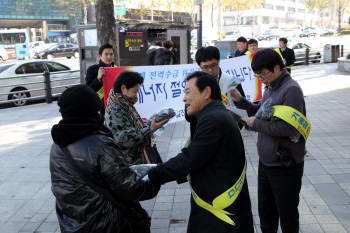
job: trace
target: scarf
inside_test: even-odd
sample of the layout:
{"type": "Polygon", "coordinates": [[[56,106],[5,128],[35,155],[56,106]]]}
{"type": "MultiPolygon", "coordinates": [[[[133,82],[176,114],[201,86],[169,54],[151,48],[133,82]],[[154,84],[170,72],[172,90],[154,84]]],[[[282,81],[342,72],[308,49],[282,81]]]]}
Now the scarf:
{"type": "Polygon", "coordinates": [[[143,121],[134,106],[134,105],[137,101],[137,98],[133,98],[114,92],[114,89],[111,89],[108,100],[107,101],[107,105],[111,104],[115,104],[119,105],[128,112],[129,115],[133,123],[134,127],[138,130],[139,130],[145,127],[145,125],[143,121]]]}
{"type": "Polygon", "coordinates": [[[110,131],[105,127],[100,119],[96,118],[77,118],[71,117],[73,118],[66,118],[62,119],[59,123],[53,126],[51,130],[51,134],[54,142],[61,147],[65,147],[83,138],[97,133],[104,134],[107,136],[112,137],[110,131]]]}

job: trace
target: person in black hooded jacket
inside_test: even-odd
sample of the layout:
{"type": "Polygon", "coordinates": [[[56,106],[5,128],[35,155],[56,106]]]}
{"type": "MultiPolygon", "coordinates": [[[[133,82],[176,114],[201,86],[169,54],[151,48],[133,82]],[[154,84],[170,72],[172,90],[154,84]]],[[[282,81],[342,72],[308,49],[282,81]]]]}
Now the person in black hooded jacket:
{"type": "Polygon", "coordinates": [[[56,211],[61,233],[139,233],[150,232],[150,219],[147,213],[140,205],[139,201],[153,198],[159,190],[159,186],[154,186],[148,181],[137,178],[137,174],[130,169],[108,129],[104,126],[98,112],[102,104],[96,93],[88,87],[83,85],[77,85],[66,90],[58,101],[62,118],[58,124],[54,125],[51,132],[54,143],[51,148],[50,157],[50,167],[52,187],[52,191],[56,199],[56,211]]]}
{"type": "Polygon", "coordinates": [[[168,65],[177,64],[176,58],[174,52],[173,54],[174,43],[171,41],[165,41],[163,45],[164,47],[165,48],[160,48],[155,51],[154,61],[154,65],[168,65]]]}

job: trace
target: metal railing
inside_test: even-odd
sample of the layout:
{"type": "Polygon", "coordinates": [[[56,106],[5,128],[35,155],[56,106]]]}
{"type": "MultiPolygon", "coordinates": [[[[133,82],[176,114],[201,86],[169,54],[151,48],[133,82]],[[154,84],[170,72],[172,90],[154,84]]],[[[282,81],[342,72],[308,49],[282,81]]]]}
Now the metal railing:
{"type": "Polygon", "coordinates": [[[45,99],[46,103],[51,103],[54,98],[60,96],[65,89],[75,85],[80,84],[80,70],[68,70],[70,71],[50,72],[46,71],[42,74],[34,74],[20,75],[2,78],[0,79],[0,83],[12,82],[17,79],[26,79],[30,81],[26,82],[14,82],[14,84],[10,84],[0,85],[0,100],[0,104],[13,103],[17,106],[24,105],[28,101],[32,100],[45,99]],[[39,77],[43,77],[42,81],[31,81],[30,79],[41,78],[39,77]],[[67,77],[53,77],[62,74],[67,74],[67,77]],[[64,89],[60,91],[54,91],[58,89],[64,89]],[[1,92],[5,90],[4,89],[9,91],[1,92]]]}

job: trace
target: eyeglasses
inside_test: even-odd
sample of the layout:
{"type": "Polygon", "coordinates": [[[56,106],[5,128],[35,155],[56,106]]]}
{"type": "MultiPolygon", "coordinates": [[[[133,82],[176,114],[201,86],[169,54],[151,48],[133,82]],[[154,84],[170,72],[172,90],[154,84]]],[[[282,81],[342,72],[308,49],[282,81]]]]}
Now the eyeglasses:
{"type": "Polygon", "coordinates": [[[270,73],[273,73],[271,71],[267,70],[266,71],[262,71],[256,72],[254,73],[258,76],[263,76],[264,77],[270,73]]]}
{"type": "Polygon", "coordinates": [[[209,65],[206,65],[200,66],[203,71],[206,71],[210,69],[211,70],[212,70],[218,67],[218,63],[213,63],[209,65]]]}

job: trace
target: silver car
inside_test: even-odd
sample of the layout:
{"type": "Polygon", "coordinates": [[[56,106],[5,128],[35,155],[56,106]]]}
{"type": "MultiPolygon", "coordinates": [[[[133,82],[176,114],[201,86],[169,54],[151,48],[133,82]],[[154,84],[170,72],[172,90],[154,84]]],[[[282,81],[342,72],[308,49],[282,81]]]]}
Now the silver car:
{"type": "Polygon", "coordinates": [[[78,70],[72,70],[68,67],[60,63],[52,61],[42,60],[29,60],[25,61],[20,61],[15,63],[2,65],[0,67],[0,104],[10,102],[17,106],[25,105],[29,100],[36,99],[42,99],[46,97],[44,72],[49,73],[51,82],[52,94],[53,97],[59,96],[66,88],[80,83],[80,74],[78,70]]]}

